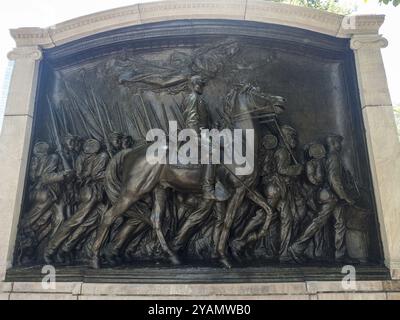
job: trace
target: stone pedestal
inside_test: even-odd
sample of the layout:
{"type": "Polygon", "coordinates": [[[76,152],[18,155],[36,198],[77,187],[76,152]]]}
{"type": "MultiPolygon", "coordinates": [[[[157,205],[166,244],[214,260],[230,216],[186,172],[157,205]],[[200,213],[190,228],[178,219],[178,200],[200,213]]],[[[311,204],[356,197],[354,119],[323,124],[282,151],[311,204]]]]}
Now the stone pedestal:
{"type": "Polygon", "coordinates": [[[400,281],[358,281],[356,287],[348,290],[343,289],[342,282],[308,281],[305,282],[257,284],[191,284],[187,285],[167,284],[90,284],[78,282],[74,283],[58,283],[55,289],[43,289],[40,283],[6,283],[0,284],[0,300],[133,300],[239,300],[243,301],[250,300],[400,300],[400,281]]]}

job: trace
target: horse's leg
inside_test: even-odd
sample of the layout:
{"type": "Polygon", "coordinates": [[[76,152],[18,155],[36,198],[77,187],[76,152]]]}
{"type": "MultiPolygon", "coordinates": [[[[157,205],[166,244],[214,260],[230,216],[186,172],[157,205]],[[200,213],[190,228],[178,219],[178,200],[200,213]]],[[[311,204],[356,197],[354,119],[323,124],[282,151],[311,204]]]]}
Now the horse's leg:
{"type": "Polygon", "coordinates": [[[124,193],[119,199],[105,214],[102,219],[98,228],[92,250],[93,254],[91,265],[91,267],[96,268],[96,269],[100,267],[100,250],[104,244],[106,240],[111,227],[115,220],[126,212],[132,204],[139,200],[139,196],[134,196],[129,193],[124,193]]]}
{"type": "Polygon", "coordinates": [[[254,239],[254,235],[256,235],[259,228],[265,221],[265,214],[262,209],[256,211],[256,214],[246,223],[245,227],[240,236],[233,240],[231,245],[233,250],[232,251],[233,255],[240,261],[241,260],[240,255],[241,251],[245,248],[247,244],[251,243],[254,239]]]}
{"type": "Polygon", "coordinates": [[[273,211],[264,198],[259,192],[255,191],[254,192],[254,193],[247,192],[247,197],[262,208],[265,212],[266,214],[264,223],[261,229],[259,234],[259,238],[266,236],[273,217],[273,211]]]}
{"type": "Polygon", "coordinates": [[[155,229],[157,236],[161,246],[165,253],[167,253],[171,262],[175,265],[179,265],[180,263],[178,258],[172,251],[169,247],[166,241],[161,227],[161,223],[162,217],[165,211],[166,203],[166,189],[158,185],[154,191],[154,205],[151,218],[153,224],[153,228],[155,229]]]}
{"type": "Polygon", "coordinates": [[[221,234],[220,239],[218,243],[218,251],[220,258],[220,262],[227,268],[231,268],[231,264],[226,256],[226,248],[232,225],[237,211],[245,196],[247,191],[244,187],[238,187],[230,200],[226,210],[225,220],[223,225],[221,234]]]}
{"type": "Polygon", "coordinates": [[[273,212],[267,202],[259,192],[255,191],[253,192],[247,192],[246,194],[247,198],[254,202],[256,204],[261,207],[265,214],[262,213],[262,211],[257,211],[256,215],[250,220],[242,234],[239,238],[233,241],[233,245],[237,251],[237,255],[247,244],[258,241],[261,238],[266,236],[273,217],[273,212]],[[256,230],[261,226],[260,230],[257,232],[256,230]]]}

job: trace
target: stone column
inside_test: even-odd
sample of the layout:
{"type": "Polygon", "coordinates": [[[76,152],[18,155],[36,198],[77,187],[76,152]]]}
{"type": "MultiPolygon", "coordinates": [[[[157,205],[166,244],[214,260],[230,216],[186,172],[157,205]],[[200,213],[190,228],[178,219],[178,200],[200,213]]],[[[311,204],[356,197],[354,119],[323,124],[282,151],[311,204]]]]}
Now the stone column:
{"type": "Polygon", "coordinates": [[[400,145],[394,115],[381,53],[381,48],[387,47],[387,40],[378,34],[352,35],[351,47],[354,51],[365,129],[369,152],[369,157],[377,206],[381,235],[385,258],[385,265],[390,269],[393,278],[400,278],[400,234],[399,230],[400,222],[400,145]]]}
{"type": "Polygon", "coordinates": [[[39,64],[42,57],[42,52],[37,46],[32,47],[23,47],[17,48],[10,52],[8,58],[15,61],[10,86],[0,141],[0,175],[2,182],[0,185],[0,281],[4,280],[6,270],[11,266],[22,200],[28,157],[34,108],[36,95],[39,64]]]}

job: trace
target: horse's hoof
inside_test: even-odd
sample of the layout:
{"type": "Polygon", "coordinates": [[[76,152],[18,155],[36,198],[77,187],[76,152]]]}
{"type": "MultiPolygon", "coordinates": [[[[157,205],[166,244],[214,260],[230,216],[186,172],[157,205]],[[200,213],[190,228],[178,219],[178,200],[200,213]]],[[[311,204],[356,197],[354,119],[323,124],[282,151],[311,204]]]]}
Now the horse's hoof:
{"type": "Polygon", "coordinates": [[[173,255],[172,254],[169,258],[172,264],[178,266],[176,265],[181,265],[181,261],[180,260],[177,256],[173,255]]]}
{"type": "Polygon", "coordinates": [[[232,250],[232,255],[233,257],[237,262],[241,263],[243,260],[240,255],[239,252],[232,250]]]}
{"type": "Polygon", "coordinates": [[[93,269],[100,269],[101,265],[100,267],[100,262],[98,257],[94,257],[90,262],[89,267],[93,269]]]}
{"type": "Polygon", "coordinates": [[[222,264],[224,268],[229,269],[233,268],[232,267],[231,263],[229,261],[226,257],[224,257],[220,259],[220,263],[222,264]]]}
{"type": "Polygon", "coordinates": [[[233,240],[231,246],[234,250],[235,251],[239,253],[242,251],[245,246],[245,245],[242,241],[238,240],[234,240],[234,242],[233,240]]]}
{"type": "Polygon", "coordinates": [[[108,257],[107,259],[106,257],[106,260],[111,267],[115,267],[119,265],[120,263],[118,259],[114,257],[110,258],[112,257],[108,257]]]}
{"type": "Polygon", "coordinates": [[[214,259],[215,260],[219,258],[219,256],[218,252],[212,252],[211,255],[211,259],[214,259]]]}
{"type": "Polygon", "coordinates": [[[52,265],[53,263],[52,254],[48,253],[45,253],[44,258],[45,263],[48,265],[52,265]]]}
{"type": "Polygon", "coordinates": [[[55,259],[56,263],[62,264],[63,263],[68,262],[66,261],[66,257],[67,253],[65,252],[66,251],[60,250],[56,255],[54,259],[55,259]]]}
{"type": "Polygon", "coordinates": [[[117,251],[112,250],[108,250],[110,251],[105,252],[104,257],[108,264],[110,264],[110,266],[114,267],[121,263],[122,262],[117,251]]]}

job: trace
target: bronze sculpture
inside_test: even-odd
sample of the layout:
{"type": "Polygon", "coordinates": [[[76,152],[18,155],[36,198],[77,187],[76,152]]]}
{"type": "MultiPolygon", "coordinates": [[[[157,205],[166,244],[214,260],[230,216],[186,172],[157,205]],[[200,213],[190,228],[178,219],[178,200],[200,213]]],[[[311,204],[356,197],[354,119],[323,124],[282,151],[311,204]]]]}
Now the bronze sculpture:
{"type": "MultiPolygon", "coordinates": [[[[319,140],[308,145],[305,160],[298,151],[299,138],[303,133],[288,125],[285,116],[291,111],[284,97],[270,94],[270,89],[257,86],[246,81],[236,84],[222,78],[229,72],[223,70],[241,51],[236,41],[228,40],[188,52],[172,51],[166,59],[158,61],[128,59],[113,66],[118,72],[118,86],[126,86],[133,105],[122,107],[102,98],[101,92],[91,89],[76,95],[68,84],[64,84],[74,114],[68,115],[63,106],[48,102],[53,121],[48,131],[48,142],[35,145],[31,159],[30,179],[28,184],[30,200],[21,221],[17,245],[21,266],[45,261],[51,264],[88,264],[92,267],[115,266],[144,261],[170,263],[174,265],[201,260],[212,262],[215,258],[223,267],[229,268],[257,257],[271,256],[276,262],[305,264],[306,250],[315,252],[307,254],[311,261],[319,256],[336,254],[336,261],[347,261],[345,241],[344,201],[351,206],[355,200],[346,192],[347,183],[340,154],[342,138],[336,135],[320,136],[319,140]],[[242,164],[234,163],[187,165],[179,164],[152,164],[145,159],[148,146],[144,138],[148,130],[156,128],[166,129],[170,120],[176,121],[180,130],[191,128],[198,132],[202,129],[254,130],[254,170],[249,174],[237,176],[234,171],[242,164]],[[335,250],[315,249],[324,247],[324,239],[335,236],[335,250]],[[211,100],[203,93],[218,88],[218,99],[211,100]],[[213,87],[213,80],[225,84],[213,87]],[[331,227],[330,217],[336,220],[331,227]]],[[[247,66],[234,62],[233,76],[245,68],[253,70],[253,66],[247,66]]]]}

